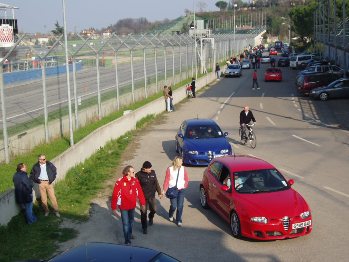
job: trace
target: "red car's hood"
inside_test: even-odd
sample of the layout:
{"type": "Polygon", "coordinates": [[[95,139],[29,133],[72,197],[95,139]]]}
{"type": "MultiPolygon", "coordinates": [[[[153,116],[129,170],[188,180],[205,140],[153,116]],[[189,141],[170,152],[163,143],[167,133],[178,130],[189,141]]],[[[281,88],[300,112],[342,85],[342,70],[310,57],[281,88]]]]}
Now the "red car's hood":
{"type": "Polygon", "coordinates": [[[299,193],[292,189],[287,190],[267,193],[243,194],[244,193],[239,194],[239,199],[236,204],[249,216],[262,216],[270,218],[281,218],[285,216],[296,216],[305,211],[310,210],[307,204],[303,198],[299,193]]]}

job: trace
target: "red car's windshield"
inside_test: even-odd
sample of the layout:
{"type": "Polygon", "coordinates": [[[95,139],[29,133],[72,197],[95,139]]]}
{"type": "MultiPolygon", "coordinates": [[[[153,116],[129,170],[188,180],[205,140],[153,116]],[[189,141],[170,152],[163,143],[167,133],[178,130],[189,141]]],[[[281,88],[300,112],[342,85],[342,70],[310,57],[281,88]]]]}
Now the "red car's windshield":
{"type": "Polygon", "coordinates": [[[289,188],[288,184],[284,177],[275,169],[268,169],[264,170],[256,170],[237,172],[234,173],[234,182],[235,190],[240,193],[249,193],[272,192],[284,190],[289,188]]]}

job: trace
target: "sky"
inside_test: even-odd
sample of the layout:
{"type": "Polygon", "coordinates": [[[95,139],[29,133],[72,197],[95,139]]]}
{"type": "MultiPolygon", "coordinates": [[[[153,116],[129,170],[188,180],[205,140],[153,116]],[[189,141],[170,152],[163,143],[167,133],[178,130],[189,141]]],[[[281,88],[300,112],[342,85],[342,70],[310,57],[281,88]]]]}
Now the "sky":
{"type": "MultiPolygon", "coordinates": [[[[197,11],[200,6],[200,2],[206,4],[205,11],[219,11],[215,6],[216,0],[125,0],[65,0],[67,27],[69,32],[79,32],[83,29],[93,27],[96,29],[100,29],[109,25],[114,24],[119,20],[125,18],[134,18],[145,17],[149,21],[153,22],[165,19],[174,19],[184,15],[184,9],[194,10],[194,3],[197,11]]],[[[62,0],[0,0],[0,3],[7,4],[20,8],[15,11],[15,16],[18,20],[18,27],[20,32],[31,33],[41,32],[42,33],[47,33],[54,29],[54,24],[58,21],[60,25],[63,25],[63,17],[62,0]]],[[[12,12],[8,12],[6,16],[12,16],[12,12]]]]}

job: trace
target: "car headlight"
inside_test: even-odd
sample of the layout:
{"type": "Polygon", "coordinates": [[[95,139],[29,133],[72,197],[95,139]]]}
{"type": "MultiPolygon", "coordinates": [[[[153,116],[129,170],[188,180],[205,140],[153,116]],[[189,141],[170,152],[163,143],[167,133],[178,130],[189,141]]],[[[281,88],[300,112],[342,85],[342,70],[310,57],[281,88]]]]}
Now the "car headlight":
{"type": "Polygon", "coordinates": [[[229,149],[222,149],[220,152],[220,154],[227,154],[229,151],[229,149]]]}
{"type": "Polygon", "coordinates": [[[315,91],[311,91],[312,94],[315,94],[317,92],[315,91]]]}
{"type": "Polygon", "coordinates": [[[303,220],[304,219],[308,218],[311,214],[311,212],[310,211],[306,211],[302,213],[301,212],[300,216],[303,220]]]}
{"type": "Polygon", "coordinates": [[[197,155],[198,153],[198,151],[188,151],[188,154],[197,155]]]}
{"type": "Polygon", "coordinates": [[[263,223],[263,224],[267,224],[268,221],[267,218],[263,217],[251,217],[251,219],[250,219],[252,222],[263,223]]]}

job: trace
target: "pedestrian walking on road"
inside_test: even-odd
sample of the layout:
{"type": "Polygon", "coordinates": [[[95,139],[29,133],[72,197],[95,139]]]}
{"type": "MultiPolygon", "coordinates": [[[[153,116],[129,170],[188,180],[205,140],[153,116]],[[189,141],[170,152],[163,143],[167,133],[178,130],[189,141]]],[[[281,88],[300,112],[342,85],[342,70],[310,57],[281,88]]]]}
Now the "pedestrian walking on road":
{"type": "Polygon", "coordinates": [[[161,199],[163,195],[155,172],[152,168],[152,164],[148,161],[145,161],[142,166],[141,171],[137,172],[135,176],[139,181],[143,191],[146,200],[144,213],[142,210],[141,213],[141,219],[143,234],[147,234],[147,228],[148,224],[147,217],[147,212],[149,208],[149,226],[153,225],[153,219],[156,212],[156,202],[155,193],[157,192],[160,199],[161,199]]]}
{"type": "Polygon", "coordinates": [[[220,77],[220,67],[218,63],[216,63],[216,67],[215,70],[217,78],[218,80],[220,77]]]}
{"type": "Polygon", "coordinates": [[[258,84],[257,77],[257,71],[256,68],[253,72],[252,78],[253,78],[252,90],[255,90],[255,84],[257,87],[257,89],[260,89],[258,84]]]}
{"type": "Polygon", "coordinates": [[[166,192],[170,188],[177,187],[178,193],[175,198],[170,198],[169,220],[172,222],[174,221],[173,215],[176,210],[176,222],[179,227],[182,226],[182,219],[184,200],[186,188],[188,187],[189,180],[187,171],[183,165],[183,160],[180,156],[176,156],[173,161],[171,166],[167,168],[166,173],[165,180],[163,186],[163,192],[166,192]]]}
{"type": "Polygon", "coordinates": [[[47,197],[48,196],[50,200],[56,216],[60,217],[58,206],[54,190],[53,183],[56,180],[57,170],[53,163],[47,160],[45,154],[40,154],[38,157],[38,163],[34,164],[30,173],[30,177],[34,182],[38,184],[41,198],[41,203],[45,213],[45,217],[49,215],[49,210],[48,206],[47,197]]]}
{"type": "Polygon", "coordinates": [[[17,166],[16,172],[13,177],[13,181],[15,189],[15,197],[17,204],[19,204],[21,209],[25,211],[26,220],[27,224],[31,224],[36,222],[38,220],[37,219],[33,212],[33,181],[29,179],[27,172],[27,166],[23,163],[19,163],[17,166]]]}
{"type": "Polygon", "coordinates": [[[195,94],[196,85],[195,87],[196,82],[195,81],[195,77],[192,78],[191,86],[193,97],[194,99],[196,96],[196,92],[195,94]]]}
{"type": "Polygon", "coordinates": [[[135,177],[135,169],[129,165],[124,168],[122,173],[123,177],[117,180],[115,184],[112,196],[111,205],[111,210],[116,214],[117,207],[119,208],[121,215],[122,222],[123,226],[123,231],[125,240],[125,244],[131,244],[131,239],[133,239],[132,230],[137,199],[139,199],[141,211],[145,213],[145,198],[141,187],[139,181],[135,177]]]}

